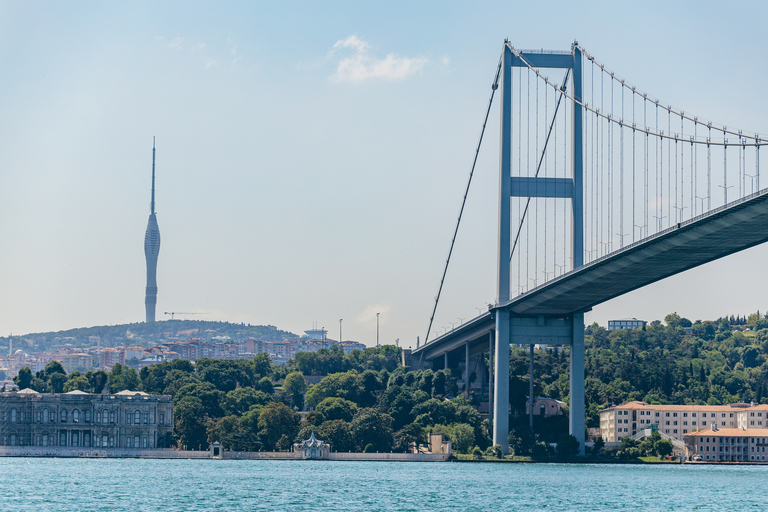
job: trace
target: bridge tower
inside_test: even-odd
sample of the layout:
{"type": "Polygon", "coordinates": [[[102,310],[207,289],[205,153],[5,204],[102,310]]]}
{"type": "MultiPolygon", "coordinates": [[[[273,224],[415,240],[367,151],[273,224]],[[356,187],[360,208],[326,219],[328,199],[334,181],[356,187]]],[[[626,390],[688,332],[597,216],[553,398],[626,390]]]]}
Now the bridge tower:
{"type": "MultiPolygon", "coordinates": [[[[497,303],[492,312],[495,318],[493,430],[493,443],[501,446],[504,453],[508,452],[509,414],[509,368],[510,342],[532,345],[546,339],[560,339],[570,346],[570,405],[569,431],[578,440],[581,452],[584,453],[585,429],[584,368],[584,311],[572,312],[567,318],[527,317],[517,315],[504,307],[510,302],[511,208],[511,197],[530,197],[571,199],[572,232],[571,256],[574,270],[584,263],[583,159],[582,54],[577,44],[568,53],[516,51],[505,40],[502,59],[501,82],[501,117],[497,288],[497,303]],[[527,177],[511,176],[512,152],[512,83],[511,76],[513,67],[555,68],[570,69],[573,101],[572,126],[572,166],[570,178],[538,178],[535,173],[536,169],[530,169],[527,177]]],[[[529,396],[531,408],[535,397],[529,396]]]]}

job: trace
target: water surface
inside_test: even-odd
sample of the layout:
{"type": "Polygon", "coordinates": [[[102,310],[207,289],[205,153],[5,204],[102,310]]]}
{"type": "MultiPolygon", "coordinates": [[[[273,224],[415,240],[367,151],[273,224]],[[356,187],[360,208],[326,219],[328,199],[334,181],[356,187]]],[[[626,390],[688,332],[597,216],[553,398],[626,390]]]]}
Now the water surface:
{"type": "Polygon", "coordinates": [[[637,509],[648,511],[689,510],[765,510],[768,506],[768,466],[507,464],[366,462],[89,459],[0,458],[0,510],[23,511],[65,511],[98,510],[129,511],[285,510],[298,511],[321,510],[463,511],[514,510],[616,510],[637,509]]]}

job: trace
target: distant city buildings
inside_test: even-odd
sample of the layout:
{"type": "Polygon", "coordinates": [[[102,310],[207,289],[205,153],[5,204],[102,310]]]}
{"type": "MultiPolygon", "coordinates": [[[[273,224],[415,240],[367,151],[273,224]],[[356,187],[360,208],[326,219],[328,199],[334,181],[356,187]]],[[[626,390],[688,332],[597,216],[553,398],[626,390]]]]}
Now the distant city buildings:
{"type": "MultiPolygon", "coordinates": [[[[92,346],[86,348],[74,346],[75,338],[54,338],[61,345],[56,351],[33,353],[29,348],[25,350],[19,349],[6,357],[0,356],[0,368],[10,380],[21,368],[29,367],[34,374],[44,369],[50,361],[59,361],[68,374],[77,371],[84,373],[89,370],[102,369],[109,371],[116,364],[126,365],[139,370],[146,366],[176,359],[195,361],[200,358],[229,359],[252,358],[259,354],[266,353],[272,361],[278,364],[284,364],[299,352],[311,352],[338,347],[347,355],[354,350],[365,350],[365,345],[355,341],[340,342],[326,337],[328,332],[321,329],[307,331],[308,335],[301,338],[278,341],[253,339],[232,339],[228,336],[221,336],[211,329],[200,333],[198,329],[189,329],[182,332],[167,332],[162,335],[170,339],[152,343],[131,334],[125,346],[101,347],[101,338],[93,336],[88,339],[92,346]],[[183,340],[178,337],[199,335],[183,340]],[[138,343],[147,343],[146,348],[138,343]]],[[[277,330],[272,325],[269,330],[277,330]]]]}
{"type": "Polygon", "coordinates": [[[635,318],[625,318],[623,319],[613,320],[609,320],[608,325],[608,330],[611,331],[620,330],[641,328],[646,326],[647,322],[643,320],[639,320],[635,318]]]}

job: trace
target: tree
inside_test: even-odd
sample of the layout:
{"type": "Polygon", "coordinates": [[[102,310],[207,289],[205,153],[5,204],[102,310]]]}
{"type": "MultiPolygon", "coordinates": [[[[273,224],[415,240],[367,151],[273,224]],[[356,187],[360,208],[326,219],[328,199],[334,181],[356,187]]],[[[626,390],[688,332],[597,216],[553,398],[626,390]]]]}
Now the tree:
{"type": "Polygon", "coordinates": [[[250,364],[253,370],[254,377],[258,377],[265,378],[270,374],[271,370],[271,361],[267,353],[260,353],[250,360],[250,364]]]}
{"type": "Polygon", "coordinates": [[[672,454],[673,450],[673,446],[672,442],[668,440],[663,439],[656,442],[655,447],[654,447],[659,456],[663,458],[668,456],[672,454]]]}
{"type": "Polygon", "coordinates": [[[18,372],[17,376],[13,379],[19,390],[27,389],[31,387],[33,376],[30,367],[22,367],[18,372]]]}
{"type": "Polygon", "coordinates": [[[109,388],[111,393],[116,393],[125,390],[138,391],[141,387],[139,376],[137,372],[132,368],[116,363],[113,367],[109,375],[109,388]]]}
{"type": "Polygon", "coordinates": [[[174,429],[182,444],[187,449],[202,449],[207,447],[207,435],[203,405],[199,398],[188,396],[177,402],[174,408],[174,429]]]}
{"type": "Polygon", "coordinates": [[[346,422],[351,422],[358,409],[357,405],[353,402],[340,398],[334,397],[330,397],[325,399],[317,405],[316,410],[317,412],[322,413],[326,420],[342,420],[346,422]]]}
{"type": "Polygon", "coordinates": [[[469,453],[472,448],[475,444],[474,430],[470,425],[459,423],[445,428],[445,432],[448,436],[450,441],[452,441],[454,448],[460,453],[469,453]]]}
{"type": "Polygon", "coordinates": [[[207,425],[207,438],[209,444],[218,441],[224,447],[234,451],[250,451],[253,447],[252,439],[243,429],[239,418],[233,414],[216,420],[210,420],[207,425]]]}
{"type": "Polygon", "coordinates": [[[259,436],[264,448],[268,451],[274,450],[282,436],[285,435],[294,440],[299,429],[300,416],[294,410],[282,403],[278,402],[272,402],[263,407],[258,419],[259,436]]]}
{"type": "Polygon", "coordinates": [[[255,390],[261,391],[270,396],[274,394],[274,388],[271,380],[267,377],[263,377],[253,386],[255,390]]]}
{"type": "Polygon", "coordinates": [[[332,450],[339,452],[353,451],[355,447],[355,440],[353,439],[349,423],[339,419],[325,422],[321,424],[317,432],[319,438],[330,445],[332,450]]]}
{"type": "Polygon", "coordinates": [[[387,414],[382,413],[372,408],[364,408],[359,410],[353,419],[350,425],[353,437],[359,448],[361,448],[371,444],[376,452],[388,452],[392,450],[393,441],[392,418],[387,414]]]}
{"type": "Polygon", "coordinates": [[[68,392],[76,390],[87,392],[90,388],[90,383],[86,377],[78,375],[69,378],[65,383],[63,388],[64,392],[68,392]]]}
{"type": "Polygon", "coordinates": [[[51,393],[64,393],[64,385],[67,379],[66,374],[57,372],[50,375],[48,381],[51,393]]]}
{"type": "Polygon", "coordinates": [[[249,410],[252,406],[257,404],[261,405],[265,405],[271,401],[271,397],[261,391],[257,391],[250,387],[238,388],[227,393],[222,403],[222,408],[225,414],[240,416],[249,410]]]}
{"type": "Polygon", "coordinates": [[[601,451],[604,447],[605,443],[602,437],[598,437],[596,441],[594,443],[592,451],[592,455],[599,456],[601,451]]]}
{"type": "Polygon", "coordinates": [[[43,370],[46,380],[54,373],[58,373],[66,375],[66,372],[62,364],[58,361],[54,361],[47,363],[43,370]]]}
{"type": "Polygon", "coordinates": [[[579,445],[578,441],[574,436],[569,434],[561,437],[557,444],[556,454],[558,458],[565,459],[573,458],[579,454],[579,445]]]}
{"type": "Polygon", "coordinates": [[[104,369],[100,369],[95,371],[89,370],[85,375],[89,382],[90,388],[93,393],[100,394],[108,383],[109,377],[108,373],[104,369]]]}
{"type": "Polygon", "coordinates": [[[295,407],[301,408],[303,406],[304,398],[304,394],[307,389],[307,384],[303,375],[299,372],[292,372],[286,376],[283,386],[283,393],[289,396],[292,404],[295,407]]]}
{"type": "Polygon", "coordinates": [[[394,447],[396,451],[403,452],[407,452],[411,444],[413,444],[417,447],[427,444],[426,437],[426,432],[424,428],[417,423],[410,423],[394,433],[394,447]]]}
{"type": "Polygon", "coordinates": [[[210,382],[195,382],[183,386],[178,392],[176,396],[176,400],[181,400],[189,396],[195,397],[199,399],[203,407],[203,414],[211,418],[217,418],[222,417],[224,413],[221,407],[221,403],[226,395],[223,392],[217,389],[210,382]]]}

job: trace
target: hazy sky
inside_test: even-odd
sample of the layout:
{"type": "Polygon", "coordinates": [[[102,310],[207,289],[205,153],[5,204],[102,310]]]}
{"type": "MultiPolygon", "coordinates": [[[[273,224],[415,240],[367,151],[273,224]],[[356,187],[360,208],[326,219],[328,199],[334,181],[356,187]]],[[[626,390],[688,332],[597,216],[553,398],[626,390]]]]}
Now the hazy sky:
{"type": "MultiPolygon", "coordinates": [[[[377,311],[381,313],[381,341],[413,345],[418,335],[423,341],[504,38],[517,47],[568,50],[574,39],[620,76],[678,109],[751,132],[768,133],[768,102],[765,98],[768,3],[740,2],[724,8],[723,2],[172,2],[25,2],[0,0],[0,331],[3,335],[141,321],[144,317],[145,268],[143,238],[149,212],[152,137],[157,136],[157,211],[162,240],[158,268],[158,319],[167,311],[211,313],[194,318],[266,324],[299,333],[316,323],[336,339],[342,317],[344,338],[375,344],[377,311]]],[[[765,245],[683,274],[602,305],[587,315],[587,322],[630,316],[651,320],[675,311],[694,320],[768,309],[765,245]]],[[[494,109],[435,326],[472,317],[495,296],[498,163],[498,109],[494,109]]]]}

